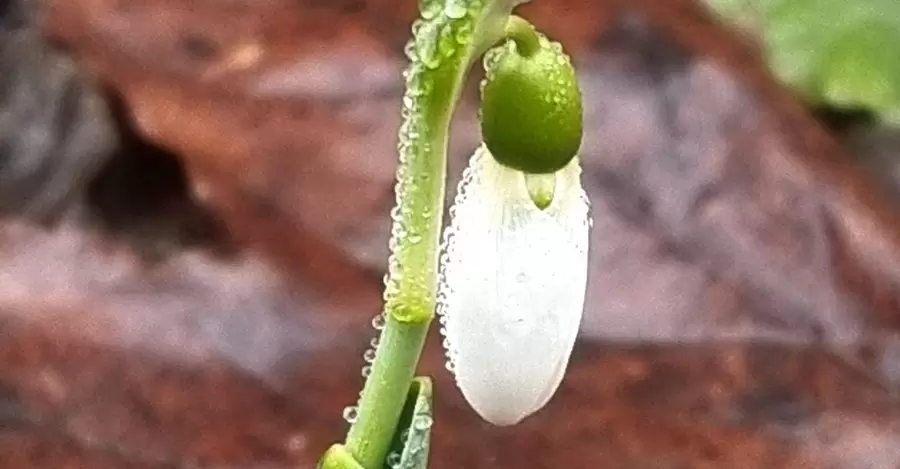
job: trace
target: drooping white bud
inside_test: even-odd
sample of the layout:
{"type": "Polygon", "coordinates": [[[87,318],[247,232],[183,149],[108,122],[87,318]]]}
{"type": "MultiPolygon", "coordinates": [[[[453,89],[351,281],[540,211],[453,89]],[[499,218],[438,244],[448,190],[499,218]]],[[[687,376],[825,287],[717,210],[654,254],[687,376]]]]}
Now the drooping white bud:
{"type": "Polygon", "coordinates": [[[589,222],[587,198],[581,186],[578,157],[556,173],[552,199],[542,211],[529,196],[525,173],[500,165],[483,145],[474,154],[460,184],[444,239],[438,300],[448,354],[459,387],[470,405],[486,420],[497,425],[512,425],[544,407],[560,384],[571,354],[583,312],[587,275],[589,222]]]}

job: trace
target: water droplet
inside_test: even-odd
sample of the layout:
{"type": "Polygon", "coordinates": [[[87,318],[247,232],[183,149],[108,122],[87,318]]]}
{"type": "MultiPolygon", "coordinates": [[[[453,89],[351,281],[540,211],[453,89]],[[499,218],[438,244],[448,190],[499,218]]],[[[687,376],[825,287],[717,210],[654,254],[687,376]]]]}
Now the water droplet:
{"type": "Polygon", "coordinates": [[[414,61],[416,60],[415,43],[412,39],[405,44],[404,49],[404,53],[409,60],[414,61]]]}
{"type": "Polygon", "coordinates": [[[444,338],[442,341],[442,345],[445,350],[449,350],[450,346],[450,343],[448,339],[444,338]]]}
{"type": "Polygon", "coordinates": [[[401,456],[400,453],[396,452],[392,452],[388,455],[387,460],[387,464],[392,468],[397,468],[400,464],[401,460],[401,456]]]}
{"type": "Polygon", "coordinates": [[[467,21],[459,25],[457,28],[455,35],[456,42],[461,45],[467,45],[471,39],[473,28],[472,24],[467,21]]]}
{"type": "Polygon", "coordinates": [[[343,419],[347,422],[351,424],[357,420],[358,414],[358,410],[357,406],[349,406],[344,408],[343,413],[343,419]]]}
{"type": "Polygon", "coordinates": [[[372,367],[369,365],[365,365],[362,369],[361,373],[364,378],[368,378],[371,374],[372,372],[372,367]]]}
{"type": "Polygon", "coordinates": [[[483,61],[483,67],[488,73],[489,78],[492,70],[498,59],[502,49],[498,47],[490,50],[484,54],[483,61]]]}
{"type": "MultiPolygon", "coordinates": [[[[405,77],[405,82],[407,87],[407,91],[406,95],[411,98],[416,98],[421,96],[428,91],[427,82],[422,79],[423,72],[420,66],[414,65],[407,69],[408,73],[405,77]]],[[[417,54],[413,57],[417,58],[417,54]]],[[[416,54],[413,49],[413,54],[416,54]]]]}
{"type": "Polygon", "coordinates": [[[415,416],[413,420],[413,427],[418,430],[426,430],[430,428],[433,423],[433,419],[430,415],[424,414],[420,414],[415,416]]]}
{"type": "Polygon", "coordinates": [[[426,22],[421,19],[416,19],[412,24],[411,31],[414,37],[418,36],[421,32],[423,28],[426,24],[426,22]]]}
{"type": "Polygon", "coordinates": [[[442,4],[442,0],[419,0],[419,8],[422,18],[429,20],[435,17],[440,12],[442,4]]]}
{"type": "Polygon", "coordinates": [[[453,373],[455,372],[455,365],[452,361],[448,360],[445,364],[445,368],[450,372],[453,373]]]}
{"type": "Polygon", "coordinates": [[[370,363],[374,362],[376,355],[376,351],[373,349],[367,349],[364,353],[363,358],[366,363],[370,363]]]}
{"type": "Polygon", "coordinates": [[[459,47],[455,37],[455,30],[451,24],[448,24],[441,28],[439,39],[438,49],[442,58],[450,58],[456,53],[459,47]]]}
{"type": "Polygon", "coordinates": [[[375,337],[371,339],[370,344],[370,345],[373,349],[377,349],[377,348],[379,345],[380,341],[379,337],[375,337]]]}
{"type": "Polygon", "coordinates": [[[420,27],[419,30],[414,32],[417,44],[416,48],[418,59],[427,67],[432,69],[436,68],[440,65],[441,59],[439,52],[439,38],[442,26],[439,22],[431,22],[420,27]]]}
{"type": "Polygon", "coordinates": [[[417,104],[413,97],[407,95],[402,98],[402,102],[403,108],[404,108],[411,112],[416,110],[417,108],[417,104]]]}
{"type": "MultiPolygon", "coordinates": [[[[410,448],[410,455],[416,455],[422,451],[423,447],[422,445],[416,445],[410,448]]],[[[409,467],[413,467],[415,465],[411,463],[409,467]]]]}
{"type": "Polygon", "coordinates": [[[447,0],[444,9],[444,14],[448,17],[454,19],[458,19],[462,18],[466,16],[467,10],[464,1],[460,0],[447,0]]]}
{"type": "Polygon", "coordinates": [[[407,241],[411,244],[416,244],[420,242],[421,242],[422,238],[420,235],[416,234],[411,234],[407,239],[407,241]]]}
{"type": "Polygon", "coordinates": [[[379,314],[374,317],[373,316],[372,324],[373,328],[377,330],[381,330],[384,328],[385,324],[385,318],[383,314],[379,314]]]}
{"type": "Polygon", "coordinates": [[[408,440],[410,432],[408,428],[405,428],[401,433],[400,438],[401,436],[401,441],[405,443],[408,440]]]}
{"type": "MultiPolygon", "coordinates": [[[[423,78],[419,80],[419,84],[418,88],[420,92],[420,96],[422,94],[426,94],[430,92],[432,88],[432,81],[424,78],[423,78]]],[[[421,76],[421,73],[418,75],[421,76]]]]}

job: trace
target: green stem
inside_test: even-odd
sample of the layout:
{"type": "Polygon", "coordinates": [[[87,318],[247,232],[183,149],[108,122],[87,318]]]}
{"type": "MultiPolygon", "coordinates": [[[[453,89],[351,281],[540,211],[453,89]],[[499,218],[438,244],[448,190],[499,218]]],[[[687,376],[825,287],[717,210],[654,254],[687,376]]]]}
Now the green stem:
{"type": "Polygon", "coordinates": [[[533,25],[526,20],[518,16],[511,16],[506,26],[506,35],[515,42],[519,54],[524,57],[529,57],[535,54],[540,48],[539,36],[533,25]]]}
{"type": "MultiPolygon", "coordinates": [[[[415,60],[409,70],[408,89],[404,99],[405,105],[411,108],[401,130],[400,164],[396,189],[398,204],[394,211],[393,246],[385,295],[386,324],[380,340],[371,374],[365,385],[356,420],[347,435],[346,448],[365,469],[382,469],[403,407],[436,305],[437,266],[444,199],[447,141],[451,117],[471,60],[468,49],[463,49],[433,69],[415,60]]],[[[417,49],[422,50],[423,45],[417,43],[417,49]]]]}
{"type": "Polygon", "coordinates": [[[400,323],[388,315],[371,374],[366,383],[357,420],[351,428],[346,441],[346,447],[360,465],[367,469],[382,469],[396,430],[396,423],[400,416],[428,330],[429,322],[417,323],[400,323]]]}

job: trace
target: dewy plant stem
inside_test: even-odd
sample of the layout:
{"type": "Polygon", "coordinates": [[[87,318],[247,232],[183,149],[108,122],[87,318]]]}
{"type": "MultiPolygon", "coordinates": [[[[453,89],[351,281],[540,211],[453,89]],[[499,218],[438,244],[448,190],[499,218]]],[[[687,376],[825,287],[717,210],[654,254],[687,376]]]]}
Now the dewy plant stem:
{"type": "Polygon", "coordinates": [[[371,374],[365,385],[356,420],[349,431],[346,444],[348,450],[365,469],[381,469],[387,455],[421,352],[435,306],[435,286],[438,245],[442,216],[448,128],[465,64],[460,58],[457,63],[450,63],[435,69],[411,67],[409,74],[422,74],[410,81],[429,82],[430,92],[417,97],[406,96],[406,105],[417,108],[409,112],[401,136],[401,158],[397,188],[398,204],[394,212],[393,249],[385,299],[385,327],[380,340],[371,374]]]}

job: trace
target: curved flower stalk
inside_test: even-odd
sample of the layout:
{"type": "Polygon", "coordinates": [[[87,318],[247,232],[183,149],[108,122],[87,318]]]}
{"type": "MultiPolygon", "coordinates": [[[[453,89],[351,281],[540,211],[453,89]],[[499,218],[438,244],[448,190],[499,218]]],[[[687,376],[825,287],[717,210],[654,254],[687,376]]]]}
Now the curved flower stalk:
{"type": "Polygon", "coordinates": [[[588,201],[579,181],[581,170],[577,158],[550,177],[555,188],[549,205],[542,209],[533,200],[526,181],[530,175],[499,164],[484,145],[475,152],[460,184],[445,239],[439,295],[441,321],[449,360],[458,385],[471,406],[486,420],[497,425],[515,424],[545,405],[558,387],[568,363],[582,317],[586,285],[588,238],[588,201]]]}

